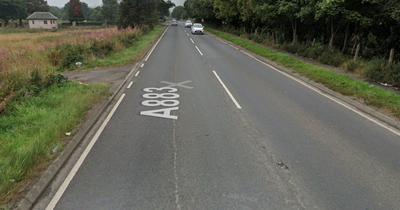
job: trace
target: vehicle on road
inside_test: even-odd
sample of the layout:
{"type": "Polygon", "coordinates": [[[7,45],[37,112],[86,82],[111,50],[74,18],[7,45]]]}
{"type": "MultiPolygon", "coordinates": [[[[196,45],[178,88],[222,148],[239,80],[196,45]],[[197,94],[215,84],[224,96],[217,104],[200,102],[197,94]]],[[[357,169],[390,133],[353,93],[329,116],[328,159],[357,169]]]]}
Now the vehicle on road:
{"type": "Polygon", "coordinates": [[[189,20],[188,19],[185,23],[185,28],[190,28],[192,26],[192,22],[189,20]]]}
{"type": "Polygon", "coordinates": [[[171,26],[178,26],[178,21],[174,19],[173,19],[171,23],[171,26]]]}
{"type": "Polygon", "coordinates": [[[194,34],[202,34],[203,36],[204,32],[204,26],[203,28],[202,24],[198,23],[194,23],[191,27],[191,33],[194,34]]]}

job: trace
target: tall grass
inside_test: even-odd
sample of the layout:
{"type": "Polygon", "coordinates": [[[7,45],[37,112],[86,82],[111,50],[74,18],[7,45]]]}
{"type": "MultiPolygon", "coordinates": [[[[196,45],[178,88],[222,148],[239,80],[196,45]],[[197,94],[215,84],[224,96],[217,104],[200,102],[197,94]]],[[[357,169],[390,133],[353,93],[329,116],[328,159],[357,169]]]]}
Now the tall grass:
{"type": "Polygon", "coordinates": [[[25,176],[31,173],[34,165],[41,160],[51,158],[55,155],[52,149],[56,147],[61,150],[63,145],[62,140],[63,134],[72,130],[76,124],[84,119],[86,111],[91,108],[93,103],[102,99],[105,95],[107,86],[103,84],[91,84],[87,86],[72,82],[67,82],[62,85],[55,85],[42,92],[36,97],[29,98],[14,106],[11,112],[0,117],[0,151],[0,194],[3,194],[12,188],[14,184],[21,180],[25,176]]]}
{"type": "Polygon", "coordinates": [[[300,74],[322,84],[335,91],[346,95],[355,96],[365,101],[365,103],[380,108],[390,111],[395,116],[400,119],[400,96],[394,92],[388,91],[365,82],[353,79],[345,75],[336,73],[330,70],[296,59],[289,55],[278,52],[231,35],[212,29],[207,30],[218,36],[236,44],[248,50],[267,58],[300,74]]]}
{"type": "MultiPolygon", "coordinates": [[[[60,71],[77,68],[75,62],[90,63],[99,58],[103,58],[117,52],[119,52],[133,44],[142,34],[141,29],[136,28],[134,29],[130,28],[122,30],[114,28],[109,29],[61,30],[50,32],[40,31],[36,33],[17,33],[12,35],[8,34],[0,34],[0,66],[0,99],[8,99],[17,92],[22,91],[32,84],[30,75],[37,71],[43,79],[48,75],[54,74],[60,71]]],[[[4,103],[0,103],[0,115],[4,110],[4,103]]]]}
{"type": "MultiPolygon", "coordinates": [[[[82,121],[87,110],[91,108],[93,103],[103,99],[108,92],[106,85],[90,83],[88,86],[68,81],[64,76],[51,74],[46,75],[48,70],[34,67],[34,70],[8,75],[8,85],[19,91],[13,91],[7,101],[6,111],[0,114],[0,209],[7,209],[10,205],[6,204],[22,187],[31,174],[45,162],[54,158],[66,142],[63,141],[64,134],[73,130],[77,123],[82,121]],[[25,78],[28,84],[23,84],[21,78],[25,78]]],[[[161,26],[142,36],[137,36],[128,47],[127,41],[122,45],[127,46],[119,52],[115,52],[98,60],[93,60],[91,65],[120,65],[120,63],[128,63],[140,57],[162,31],[161,26]]],[[[101,41],[109,38],[115,40],[127,40],[122,35],[131,39],[132,35],[126,32],[107,32],[100,34],[87,32],[85,37],[89,40],[101,41]],[[114,33],[113,37],[108,35],[114,33]]],[[[43,36],[38,36],[41,42],[54,41],[58,38],[43,36]]],[[[83,43],[71,43],[71,49],[83,43]]],[[[0,107],[5,103],[0,101],[0,107]]],[[[60,41],[60,45],[66,44],[60,41]]],[[[52,35],[58,33],[53,31],[52,35]]]]}

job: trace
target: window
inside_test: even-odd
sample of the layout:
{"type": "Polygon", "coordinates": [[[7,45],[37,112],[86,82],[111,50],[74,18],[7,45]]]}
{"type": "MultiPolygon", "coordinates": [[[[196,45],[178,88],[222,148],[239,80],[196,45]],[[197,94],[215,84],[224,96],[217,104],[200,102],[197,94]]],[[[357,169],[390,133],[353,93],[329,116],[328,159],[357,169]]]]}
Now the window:
{"type": "Polygon", "coordinates": [[[44,24],[47,24],[47,21],[45,19],[44,24]]]}

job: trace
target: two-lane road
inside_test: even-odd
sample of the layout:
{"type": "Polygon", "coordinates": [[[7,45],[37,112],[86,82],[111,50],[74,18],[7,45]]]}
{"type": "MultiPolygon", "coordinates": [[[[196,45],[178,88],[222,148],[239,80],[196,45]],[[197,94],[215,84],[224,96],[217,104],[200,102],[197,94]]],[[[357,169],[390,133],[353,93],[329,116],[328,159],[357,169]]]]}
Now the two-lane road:
{"type": "Polygon", "coordinates": [[[400,138],[398,134],[387,129],[310,87],[259,61],[242,51],[209,35],[194,35],[180,25],[169,27],[151,52],[128,81],[107,120],[93,138],[92,143],[72,170],[62,180],[58,180],[62,186],[49,192],[35,208],[60,209],[250,209],[400,209],[400,138]]]}

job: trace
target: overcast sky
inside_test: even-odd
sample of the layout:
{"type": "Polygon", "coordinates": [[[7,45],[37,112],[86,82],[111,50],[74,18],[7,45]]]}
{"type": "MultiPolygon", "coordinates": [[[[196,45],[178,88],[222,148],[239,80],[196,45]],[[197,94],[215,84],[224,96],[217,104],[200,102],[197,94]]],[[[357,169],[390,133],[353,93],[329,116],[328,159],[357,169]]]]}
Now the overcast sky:
{"type": "MultiPolygon", "coordinates": [[[[64,5],[70,0],[47,0],[48,5],[51,6],[64,7],[64,5]]],[[[88,4],[89,7],[94,8],[98,6],[102,5],[102,0],[80,0],[80,2],[84,2],[88,4]]],[[[176,6],[183,5],[183,4],[185,0],[170,0],[176,4],[176,6]]]]}

